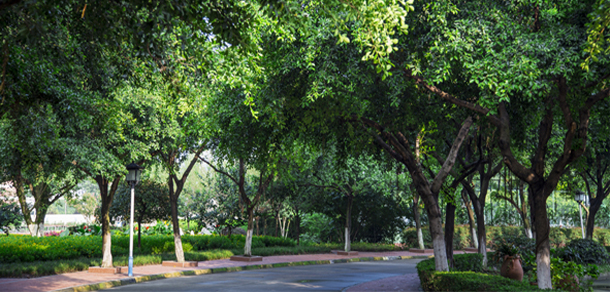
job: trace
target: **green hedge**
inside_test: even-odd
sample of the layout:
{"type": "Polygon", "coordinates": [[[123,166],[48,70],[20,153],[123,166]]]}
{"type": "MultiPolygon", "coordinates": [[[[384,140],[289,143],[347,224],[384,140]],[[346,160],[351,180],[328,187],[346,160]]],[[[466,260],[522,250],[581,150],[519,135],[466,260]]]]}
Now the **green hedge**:
{"type": "MultiPolygon", "coordinates": [[[[73,272],[86,270],[91,266],[100,266],[102,258],[88,258],[82,257],[73,259],[65,260],[37,261],[16,264],[12,263],[6,264],[0,263],[0,277],[35,277],[73,272]]],[[[202,261],[228,258],[234,255],[230,250],[211,250],[209,251],[189,252],[185,252],[185,259],[188,261],[202,261]]],[[[172,253],[157,255],[138,255],[134,256],[134,266],[138,266],[160,264],[164,260],[175,260],[175,255],[172,253]]],[[[128,266],[128,256],[115,256],[113,259],[113,266],[128,266]]]]}
{"type": "Polygon", "coordinates": [[[481,273],[483,269],[481,265],[482,257],[480,254],[459,254],[454,255],[455,265],[455,269],[449,272],[439,272],[435,271],[435,266],[434,259],[429,259],[419,262],[417,266],[418,274],[422,288],[426,291],[539,291],[540,289],[527,283],[513,280],[496,275],[481,273]]]}
{"type": "MultiPolygon", "coordinates": [[[[9,236],[0,238],[0,263],[7,263],[76,259],[81,257],[90,258],[98,258],[102,256],[102,236],[83,236],[49,237],[9,236]]],[[[183,235],[182,240],[184,245],[189,244],[193,247],[193,251],[204,251],[216,249],[243,249],[245,242],[245,235],[232,235],[230,239],[224,236],[204,235],[183,235]]],[[[169,235],[141,236],[141,249],[137,249],[137,238],[135,241],[136,247],[134,251],[137,254],[151,255],[154,251],[166,251],[167,244],[173,245],[173,236],[169,235]]],[[[253,236],[252,248],[275,247],[288,247],[297,246],[293,239],[276,238],[269,236],[253,236]]],[[[128,255],[129,236],[113,235],[112,240],[112,254],[116,256],[128,255]]]]}
{"type": "MultiPolygon", "coordinates": [[[[568,243],[573,240],[582,238],[581,228],[567,228],[551,227],[550,238],[552,247],[563,247],[568,243]]],[[[487,244],[488,248],[494,248],[497,242],[499,237],[508,235],[515,236],[523,236],[524,232],[522,227],[514,226],[486,226],[487,244]]],[[[456,250],[468,247],[473,246],[468,225],[455,226],[453,246],[456,250]]],[[[596,228],[593,235],[594,240],[605,246],[610,244],[610,230],[606,229],[596,228]]],[[[407,228],[403,233],[403,239],[405,244],[409,247],[418,247],[417,238],[417,234],[415,228],[407,228]]],[[[426,248],[433,248],[428,226],[422,228],[422,231],[426,248]]]]}

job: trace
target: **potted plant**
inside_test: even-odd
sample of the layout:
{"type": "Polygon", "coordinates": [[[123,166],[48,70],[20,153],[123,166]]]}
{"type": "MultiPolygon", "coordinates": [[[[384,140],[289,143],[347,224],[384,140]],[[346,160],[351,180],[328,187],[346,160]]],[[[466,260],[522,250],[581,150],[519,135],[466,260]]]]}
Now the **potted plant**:
{"type": "Polygon", "coordinates": [[[499,258],[503,259],[503,262],[500,271],[501,276],[505,277],[519,281],[522,281],[524,275],[522,265],[521,259],[519,253],[519,249],[512,244],[508,244],[504,243],[499,246],[496,252],[499,258]]]}

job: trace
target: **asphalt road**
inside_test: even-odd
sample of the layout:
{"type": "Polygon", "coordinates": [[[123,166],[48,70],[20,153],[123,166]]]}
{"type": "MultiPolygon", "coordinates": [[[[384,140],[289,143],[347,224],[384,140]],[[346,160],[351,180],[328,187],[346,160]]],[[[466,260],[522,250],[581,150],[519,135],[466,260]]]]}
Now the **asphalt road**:
{"type": "Polygon", "coordinates": [[[277,268],[203,275],[159,280],[129,285],[108,289],[107,291],[217,291],[303,291],[307,290],[324,291],[338,291],[362,283],[389,277],[397,276],[416,272],[416,264],[423,259],[410,259],[406,260],[362,262],[277,268]]]}

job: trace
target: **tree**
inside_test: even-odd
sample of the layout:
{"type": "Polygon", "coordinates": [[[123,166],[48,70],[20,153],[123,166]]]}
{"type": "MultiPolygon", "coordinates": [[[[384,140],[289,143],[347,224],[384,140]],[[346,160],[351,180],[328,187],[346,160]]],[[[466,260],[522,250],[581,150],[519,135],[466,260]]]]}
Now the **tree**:
{"type": "Polygon", "coordinates": [[[381,175],[379,169],[375,168],[371,158],[366,159],[350,158],[346,161],[338,162],[333,151],[327,151],[324,156],[318,157],[314,170],[310,179],[311,183],[305,184],[313,186],[332,190],[332,192],[326,195],[334,196],[338,195],[344,199],[344,206],[345,210],[343,214],[345,222],[344,227],[344,250],[348,253],[351,249],[351,236],[352,210],[354,199],[357,200],[361,193],[368,189],[370,189],[372,185],[378,183],[374,180],[381,175]]]}
{"type": "Polygon", "coordinates": [[[254,210],[260,201],[263,194],[271,183],[273,178],[273,174],[268,174],[269,170],[267,169],[260,170],[260,173],[255,183],[257,187],[252,189],[250,192],[246,191],[246,176],[245,159],[241,158],[238,161],[237,171],[235,175],[230,174],[230,173],[219,168],[207,160],[200,156],[200,160],[209,165],[217,172],[228,177],[238,188],[239,197],[241,206],[245,207],[248,220],[247,223],[246,240],[244,248],[244,256],[252,256],[251,249],[253,229],[254,210]]]}
{"type": "Polygon", "coordinates": [[[82,214],[88,224],[92,224],[95,220],[96,210],[100,207],[99,204],[100,198],[96,195],[88,192],[84,192],[80,197],[74,198],[70,201],[70,205],[74,207],[78,213],[82,214]]]}
{"type": "Polygon", "coordinates": [[[16,227],[20,225],[23,220],[23,217],[21,213],[20,209],[18,205],[14,203],[8,203],[3,200],[0,200],[0,228],[8,237],[10,229],[16,227]]]}
{"type": "MultiPolygon", "coordinates": [[[[151,222],[157,220],[167,220],[171,215],[169,197],[167,196],[168,190],[167,186],[150,180],[144,180],[136,186],[135,190],[134,207],[134,221],[138,224],[137,228],[138,234],[138,247],[141,248],[141,224],[151,222]]],[[[130,220],[131,200],[131,188],[127,185],[121,184],[118,188],[110,210],[110,217],[112,222],[117,220],[126,221],[130,220]]]]}
{"type": "MultiPolygon", "coordinates": [[[[418,52],[410,55],[398,52],[394,56],[402,74],[420,88],[447,102],[485,117],[490,124],[497,128],[499,137],[498,145],[505,165],[520,179],[529,184],[531,208],[535,225],[538,286],[543,289],[551,288],[549,227],[546,202],[566,169],[584,153],[588,140],[588,132],[594,106],[610,95],[610,90],[607,86],[609,54],[598,55],[598,60],[589,71],[583,71],[580,66],[585,57],[581,51],[587,39],[586,28],[588,14],[599,8],[594,1],[543,3],[522,2],[509,5],[499,1],[453,3],[441,2],[418,3],[421,16],[408,19],[415,28],[400,46],[403,52],[418,52]],[[531,157],[527,162],[515,156],[514,147],[524,115],[529,117],[528,123],[537,125],[536,143],[529,144],[531,157]],[[548,151],[555,145],[562,149],[555,154],[548,151]],[[554,131],[560,131],[561,138],[554,140],[554,131]],[[548,48],[542,52],[539,47],[548,48]],[[534,42],[539,46],[530,46],[534,42]]],[[[526,125],[520,129],[534,130],[526,125]]]]}
{"type": "Polygon", "coordinates": [[[587,211],[586,224],[586,238],[592,239],[593,235],[596,215],[600,208],[602,203],[610,194],[610,180],[608,177],[608,168],[610,165],[610,152],[607,145],[602,145],[595,143],[593,147],[589,148],[583,157],[584,161],[586,161],[586,166],[581,167],[579,173],[585,184],[586,188],[586,192],[589,197],[590,208],[584,207],[587,211]]]}

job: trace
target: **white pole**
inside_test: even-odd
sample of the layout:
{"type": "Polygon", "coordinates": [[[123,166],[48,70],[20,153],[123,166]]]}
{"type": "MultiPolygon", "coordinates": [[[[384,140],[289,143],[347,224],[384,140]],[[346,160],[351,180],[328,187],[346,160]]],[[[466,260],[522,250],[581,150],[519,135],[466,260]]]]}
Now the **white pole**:
{"type": "Polygon", "coordinates": [[[583,240],[585,237],[585,233],[583,224],[582,215],[581,205],[579,202],[579,208],[580,220],[581,226],[582,236],[583,240]]]}
{"type": "Polygon", "coordinates": [[[134,208],[135,186],[135,182],[130,182],[131,188],[131,198],[130,219],[130,232],[129,251],[128,270],[128,275],[129,277],[133,277],[133,228],[134,208]]]}

